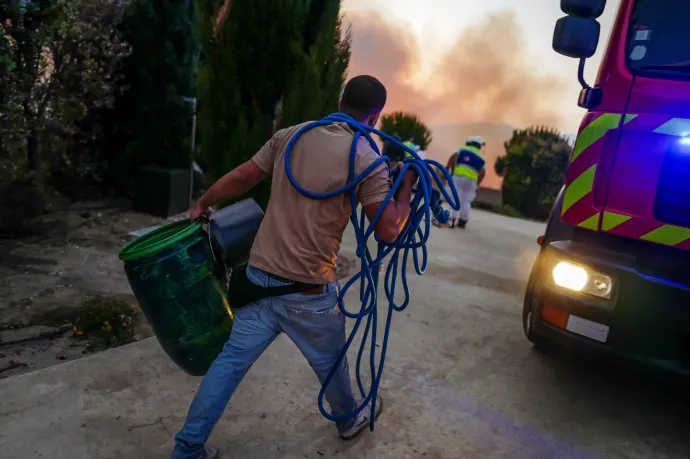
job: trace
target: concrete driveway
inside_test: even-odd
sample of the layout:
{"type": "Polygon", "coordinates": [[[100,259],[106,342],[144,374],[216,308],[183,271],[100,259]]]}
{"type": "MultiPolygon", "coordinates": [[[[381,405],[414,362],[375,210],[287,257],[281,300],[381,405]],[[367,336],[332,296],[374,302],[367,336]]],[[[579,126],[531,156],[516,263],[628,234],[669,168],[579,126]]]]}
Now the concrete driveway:
{"type": "MultiPolygon", "coordinates": [[[[436,230],[430,245],[430,265],[426,276],[410,278],[414,304],[395,316],[382,392],[387,406],[374,431],[351,442],[339,441],[334,427],[320,416],[316,403],[319,387],[314,375],[293,344],[281,336],[249,372],[216,429],[212,441],[223,449],[225,459],[316,458],[572,459],[598,458],[655,459],[690,457],[690,442],[687,397],[683,390],[641,378],[638,374],[536,352],[524,338],[521,327],[522,293],[537,250],[536,239],[544,227],[539,224],[476,211],[467,230],[436,230]]],[[[181,424],[199,380],[185,375],[170,362],[153,338],[76,361],[0,381],[0,459],[48,458],[64,459],[166,458],[172,446],[172,436],[181,424]]],[[[342,250],[352,254],[353,240],[349,234],[342,250]]]]}

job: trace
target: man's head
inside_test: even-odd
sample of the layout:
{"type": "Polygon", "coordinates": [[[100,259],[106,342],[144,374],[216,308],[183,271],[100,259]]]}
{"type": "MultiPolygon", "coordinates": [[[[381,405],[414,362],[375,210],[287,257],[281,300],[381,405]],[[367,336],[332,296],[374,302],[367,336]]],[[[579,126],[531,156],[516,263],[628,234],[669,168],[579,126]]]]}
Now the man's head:
{"type": "Polygon", "coordinates": [[[466,143],[467,146],[471,146],[480,149],[486,145],[482,136],[471,136],[467,138],[466,143]]]}
{"type": "Polygon", "coordinates": [[[386,89],[382,83],[374,77],[367,75],[359,75],[349,80],[345,87],[341,98],[339,102],[340,111],[351,116],[361,123],[375,126],[377,122],[381,112],[385,105],[387,97],[387,93],[386,89]]]}

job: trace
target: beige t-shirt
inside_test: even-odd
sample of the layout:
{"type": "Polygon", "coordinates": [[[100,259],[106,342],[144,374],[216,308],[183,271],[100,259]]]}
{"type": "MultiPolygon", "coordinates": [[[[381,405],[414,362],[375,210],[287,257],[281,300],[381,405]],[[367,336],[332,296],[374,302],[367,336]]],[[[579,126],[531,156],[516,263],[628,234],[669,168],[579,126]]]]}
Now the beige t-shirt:
{"type": "MultiPolygon", "coordinates": [[[[349,192],[323,201],[307,198],[291,185],[285,171],[285,151],[290,140],[307,123],[278,131],[252,159],[264,171],[272,176],[271,194],[266,213],[253,245],[249,261],[250,265],[275,275],[295,281],[313,284],[324,284],[336,281],[336,261],[344,230],[352,213],[349,192]]],[[[347,125],[338,123],[311,129],[300,136],[291,151],[291,170],[295,179],[303,188],[316,193],[327,193],[343,187],[348,181],[350,153],[353,140],[353,132],[347,125]]],[[[383,163],[358,185],[357,193],[359,202],[364,206],[382,202],[391,189],[388,167],[383,163]]],[[[355,164],[355,176],[360,174],[379,158],[363,137],[359,139],[355,164]]]]}

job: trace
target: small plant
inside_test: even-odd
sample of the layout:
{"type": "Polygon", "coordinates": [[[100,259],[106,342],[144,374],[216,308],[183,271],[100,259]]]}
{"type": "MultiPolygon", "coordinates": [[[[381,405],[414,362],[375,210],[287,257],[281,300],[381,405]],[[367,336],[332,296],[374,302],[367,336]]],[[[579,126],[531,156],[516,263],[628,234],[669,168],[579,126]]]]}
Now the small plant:
{"type": "Polygon", "coordinates": [[[95,336],[105,340],[110,345],[119,345],[134,341],[134,324],[136,320],[136,306],[120,300],[99,296],[89,296],[84,299],[81,311],[73,322],[73,333],[75,337],[85,338],[91,336],[95,336]]]}

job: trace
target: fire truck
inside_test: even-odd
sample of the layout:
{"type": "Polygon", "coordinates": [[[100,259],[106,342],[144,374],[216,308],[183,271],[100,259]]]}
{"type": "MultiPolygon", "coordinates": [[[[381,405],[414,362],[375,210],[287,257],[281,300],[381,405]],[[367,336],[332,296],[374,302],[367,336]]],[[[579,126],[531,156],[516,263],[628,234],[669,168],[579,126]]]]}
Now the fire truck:
{"type": "Polygon", "coordinates": [[[594,351],[684,373],[690,372],[690,46],[690,0],[621,0],[595,84],[591,87],[584,79],[585,60],[595,54],[601,29],[597,20],[606,8],[606,0],[561,0],[561,10],[567,15],[556,22],[552,46],[557,53],[579,60],[578,80],[582,86],[578,104],[586,109],[570,159],[566,182],[552,210],[544,235],[539,238],[541,249],[532,270],[524,300],[523,327],[528,339],[540,346],[559,344],[577,350],[594,351]]]}

